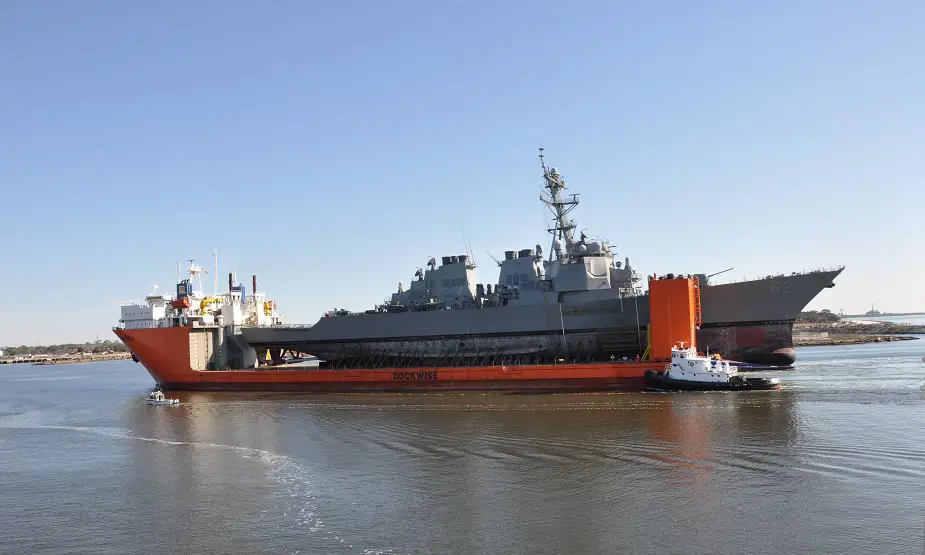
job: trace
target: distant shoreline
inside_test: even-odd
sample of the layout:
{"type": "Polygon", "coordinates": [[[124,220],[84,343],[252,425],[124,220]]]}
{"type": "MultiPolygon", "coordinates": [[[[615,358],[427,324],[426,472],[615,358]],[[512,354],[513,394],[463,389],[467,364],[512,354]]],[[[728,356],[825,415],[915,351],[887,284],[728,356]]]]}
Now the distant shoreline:
{"type": "Polygon", "coordinates": [[[849,336],[836,336],[828,338],[808,339],[797,338],[795,335],[793,341],[794,347],[821,346],[852,345],[914,340],[918,340],[918,337],[910,336],[882,336],[878,335],[874,336],[849,336]]]}
{"type": "Polygon", "coordinates": [[[798,323],[793,326],[793,346],[820,346],[862,344],[901,341],[919,339],[916,335],[925,334],[925,326],[868,320],[864,321],[843,321],[823,324],[815,323],[798,323]]]}
{"type": "Polygon", "coordinates": [[[131,353],[111,353],[109,354],[65,355],[35,355],[31,357],[3,357],[0,361],[0,365],[9,365],[20,364],[42,366],[48,365],[71,364],[81,363],[131,359],[131,353]]]}
{"type": "Polygon", "coordinates": [[[905,312],[901,313],[882,313],[874,315],[865,314],[851,315],[846,315],[840,316],[843,318],[864,318],[875,319],[881,317],[888,317],[911,316],[920,316],[925,315],[925,312],[905,312]]]}

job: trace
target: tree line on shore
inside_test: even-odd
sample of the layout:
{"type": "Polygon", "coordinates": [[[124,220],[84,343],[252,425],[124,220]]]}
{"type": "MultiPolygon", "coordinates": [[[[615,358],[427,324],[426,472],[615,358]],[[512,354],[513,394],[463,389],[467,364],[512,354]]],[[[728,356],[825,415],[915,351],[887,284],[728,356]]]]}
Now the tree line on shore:
{"type": "Polygon", "coordinates": [[[831,323],[838,322],[842,319],[838,315],[832,312],[828,309],[823,309],[819,311],[814,310],[801,312],[796,320],[798,323],[831,323]]]}
{"type": "Polygon", "coordinates": [[[88,342],[80,344],[64,344],[41,346],[30,346],[24,345],[16,347],[13,346],[0,348],[4,356],[45,355],[86,354],[98,354],[106,352],[129,352],[121,341],[102,340],[93,342],[88,342]]]}
{"type": "Polygon", "coordinates": [[[836,329],[827,324],[839,323],[836,333],[848,335],[852,334],[869,336],[894,334],[898,335],[919,334],[925,334],[925,325],[906,323],[883,322],[875,323],[857,323],[833,313],[829,310],[825,309],[819,311],[802,311],[796,321],[805,325],[800,328],[805,331],[828,331],[836,329]]]}

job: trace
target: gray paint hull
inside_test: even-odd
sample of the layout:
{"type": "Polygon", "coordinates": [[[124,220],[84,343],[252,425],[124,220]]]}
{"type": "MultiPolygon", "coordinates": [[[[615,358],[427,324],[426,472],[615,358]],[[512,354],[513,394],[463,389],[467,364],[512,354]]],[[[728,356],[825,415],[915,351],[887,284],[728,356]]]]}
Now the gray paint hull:
{"type": "MultiPolygon", "coordinates": [[[[254,347],[293,348],[345,366],[408,366],[454,364],[484,364],[502,362],[541,362],[556,358],[599,360],[641,354],[646,348],[646,327],[649,321],[648,296],[620,299],[614,289],[561,294],[561,304],[550,295],[541,303],[477,309],[395,313],[361,314],[327,317],[310,327],[242,328],[243,337],[254,347]]],[[[793,364],[795,357],[792,342],[792,323],[802,309],[840,273],[841,269],[704,287],[701,296],[703,324],[698,333],[698,343],[731,359],[766,364],[793,364]]]]}

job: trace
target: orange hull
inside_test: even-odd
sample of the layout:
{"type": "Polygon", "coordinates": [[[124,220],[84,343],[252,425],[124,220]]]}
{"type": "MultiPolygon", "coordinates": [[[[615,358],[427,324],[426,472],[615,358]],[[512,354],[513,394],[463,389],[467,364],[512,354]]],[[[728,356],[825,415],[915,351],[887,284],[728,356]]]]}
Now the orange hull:
{"type": "Polygon", "coordinates": [[[246,370],[194,370],[190,363],[190,327],[174,327],[114,331],[161,387],[176,390],[291,390],[333,392],[368,391],[485,390],[579,391],[634,389],[643,388],[645,371],[649,369],[664,370],[664,362],[622,363],[599,363],[467,367],[355,369],[350,370],[316,369],[284,369],[269,367],[246,370]]]}

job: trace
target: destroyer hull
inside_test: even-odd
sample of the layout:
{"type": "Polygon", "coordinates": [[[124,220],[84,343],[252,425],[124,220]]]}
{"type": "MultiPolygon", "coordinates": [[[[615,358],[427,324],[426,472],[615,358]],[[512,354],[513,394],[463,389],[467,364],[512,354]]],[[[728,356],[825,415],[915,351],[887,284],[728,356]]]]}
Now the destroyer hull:
{"type": "MultiPolygon", "coordinates": [[[[561,302],[478,309],[390,314],[363,314],[327,317],[310,327],[242,328],[242,335],[254,347],[293,349],[348,366],[368,364],[384,365],[413,363],[424,366],[458,359],[486,363],[502,361],[541,362],[564,357],[581,360],[606,361],[612,356],[633,358],[646,350],[649,309],[649,296],[620,299],[613,289],[563,294],[561,302]]],[[[792,325],[802,309],[843,270],[841,269],[706,287],[702,288],[703,324],[697,332],[697,344],[727,358],[748,363],[787,366],[796,361],[792,340],[792,325]]]]}
{"type": "MultiPolygon", "coordinates": [[[[411,361],[426,364],[437,364],[459,359],[487,362],[504,359],[513,362],[538,362],[564,357],[585,361],[605,360],[612,356],[631,359],[643,353],[647,346],[647,330],[642,327],[625,329],[568,330],[564,336],[561,331],[520,335],[480,335],[397,338],[360,341],[307,341],[275,339],[262,335],[252,342],[255,346],[271,348],[292,348],[340,364],[354,365],[356,361],[369,360],[377,365],[392,364],[404,365],[411,361]]],[[[792,343],[793,321],[788,322],[724,324],[712,326],[705,325],[696,333],[697,343],[712,352],[718,352],[728,359],[754,364],[788,366],[796,361],[796,353],[792,343]]],[[[250,330],[245,330],[245,336],[251,336],[250,330]]]]}
{"type": "Polygon", "coordinates": [[[209,390],[348,392],[400,392],[454,390],[538,391],[589,391],[635,389],[643,387],[645,370],[664,368],[664,362],[635,363],[520,365],[501,365],[470,367],[376,368],[341,370],[305,367],[275,368],[271,366],[244,370],[205,370],[210,355],[203,351],[200,334],[209,334],[209,330],[185,327],[120,330],[114,331],[160,386],[173,390],[209,390]]]}

